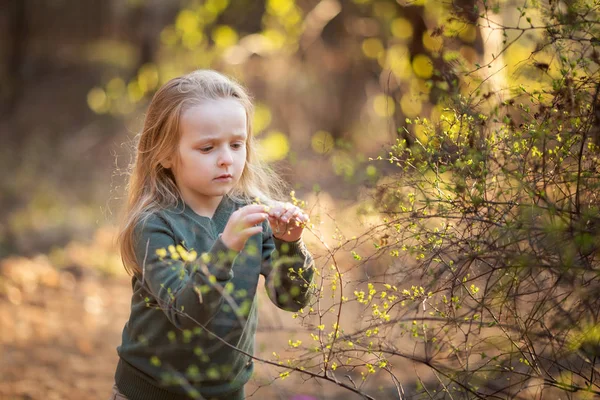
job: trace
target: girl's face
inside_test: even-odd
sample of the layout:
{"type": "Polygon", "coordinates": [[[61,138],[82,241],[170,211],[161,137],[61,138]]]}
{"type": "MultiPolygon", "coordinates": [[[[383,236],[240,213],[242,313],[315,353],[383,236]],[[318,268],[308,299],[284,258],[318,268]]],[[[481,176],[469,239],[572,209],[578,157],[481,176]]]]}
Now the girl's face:
{"type": "Polygon", "coordinates": [[[177,184],[185,202],[197,213],[211,216],[224,195],[228,193],[238,182],[244,169],[246,160],[246,145],[247,137],[246,112],[243,106],[236,99],[205,100],[201,103],[188,109],[182,114],[180,126],[181,132],[177,157],[168,160],[162,165],[167,168],[171,168],[177,184]]]}

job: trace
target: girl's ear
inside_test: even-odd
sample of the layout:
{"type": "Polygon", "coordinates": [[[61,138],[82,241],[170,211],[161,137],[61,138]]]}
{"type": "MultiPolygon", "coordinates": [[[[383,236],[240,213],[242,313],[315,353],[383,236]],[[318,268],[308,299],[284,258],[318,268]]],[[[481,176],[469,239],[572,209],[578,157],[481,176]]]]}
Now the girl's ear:
{"type": "Polygon", "coordinates": [[[167,169],[171,169],[172,167],[172,159],[171,157],[167,157],[167,158],[162,160],[160,163],[163,168],[167,169]]]}

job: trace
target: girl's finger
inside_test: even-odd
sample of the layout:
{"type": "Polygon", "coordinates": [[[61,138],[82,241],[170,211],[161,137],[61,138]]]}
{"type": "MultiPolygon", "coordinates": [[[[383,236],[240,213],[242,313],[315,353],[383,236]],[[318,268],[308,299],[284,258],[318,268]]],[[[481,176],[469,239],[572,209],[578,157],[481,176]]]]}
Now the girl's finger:
{"type": "Polygon", "coordinates": [[[269,215],[277,218],[281,216],[285,210],[283,206],[279,203],[277,203],[277,204],[270,207],[268,211],[269,215]]]}
{"type": "Polygon", "coordinates": [[[245,237],[248,238],[250,238],[249,237],[262,232],[262,225],[257,225],[259,226],[253,226],[240,231],[240,235],[245,237]]]}
{"type": "Polygon", "coordinates": [[[297,207],[290,203],[283,203],[279,202],[276,206],[272,207],[273,210],[275,215],[280,217],[284,214],[291,209],[297,208],[297,207]]]}
{"type": "Polygon", "coordinates": [[[268,214],[264,213],[252,213],[254,214],[249,214],[244,216],[242,220],[242,224],[243,223],[245,227],[252,226],[262,222],[266,219],[268,218],[268,214]]]}
{"type": "Polygon", "coordinates": [[[269,223],[273,226],[285,225],[279,218],[275,217],[269,217],[269,223]]]}
{"type": "Polygon", "coordinates": [[[264,205],[255,204],[251,204],[243,207],[235,211],[241,215],[247,215],[257,213],[266,213],[268,207],[264,205]]]}
{"type": "Polygon", "coordinates": [[[304,212],[302,211],[298,217],[297,218],[300,222],[305,223],[306,223],[310,220],[309,219],[308,215],[304,212]]]}
{"type": "Polygon", "coordinates": [[[299,211],[295,218],[300,221],[303,222],[309,221],[308,220],[308,215],[301,209],[299,209],[299,211]]]}
{"type": "Polygon", "coordinates": [[[294,217],[293,221],[292,221],[295,226],[300,226],[304,227],[307,223],[309,219],[307,214],[303,212],[300,210],[294,217]]]}
{"type": "Polygon", "coordinates": [[[286,224],[282,223],[278,218],[273,217],[269,217],[269,221],[271,228],[271,229],[274,233],[279,234],[286,230],[287,228],[286,224]]]}
{"type": "Polygon", "coordinates": [[[287,223],[297,222],[297,217],[301,214],[301,210],[297,207],[294,207],[286,211],[286,213],[282,216],[282,220],[287,223]]]}

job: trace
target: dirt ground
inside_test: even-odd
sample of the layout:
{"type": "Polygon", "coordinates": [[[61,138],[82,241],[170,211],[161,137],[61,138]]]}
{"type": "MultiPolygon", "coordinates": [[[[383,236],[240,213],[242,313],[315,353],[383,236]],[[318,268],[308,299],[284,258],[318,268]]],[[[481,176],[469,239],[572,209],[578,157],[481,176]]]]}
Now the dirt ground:
{"type": "MultiPolygon", "coordinates": [[[[38,399],[51,400],[108,399],[112,387],[114,370],[117,360],[116,347],[120,342],[122,328],[128,316],[131,292],[129,278],[124,275],[103,275],[95,270],[78,267],[56,269],[44,257],[35,259],[13,258],[0,261],[0,400],[23,400],[38,399]]],[[[325,399],[352,399],[361,398],[331,384],[291,377],[283,381],[274,379],[279,373],[270,367],[258,364],[254,378],[247,385],[247,398],[308,400],[325,399]]],[[[272,307],[263,307],[257,342],[257,355],[269,358],[272,351],[285,349],[288,335],[269,328],[285,325],[291,316],[272,307]]]]}

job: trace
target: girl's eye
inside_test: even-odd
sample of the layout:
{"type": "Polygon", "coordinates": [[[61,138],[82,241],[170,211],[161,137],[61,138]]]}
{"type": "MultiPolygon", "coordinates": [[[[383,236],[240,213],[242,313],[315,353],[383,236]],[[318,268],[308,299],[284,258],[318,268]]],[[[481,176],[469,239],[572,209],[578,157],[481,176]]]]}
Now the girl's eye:
{"type": "Polygon", "coordinates": [[[205,153],[210,151],[214,147],[210,146],[206,146],[208,147],[203,147],[199,149],[200,151],[205,153]]]}
{"type": "Polygon", "coordinates": [[[239,142],[235,142],[237,143],[233,143],[232,142],[231,147],[235,149],[239,149],[243,147],[243,143],[239,142]]]}

